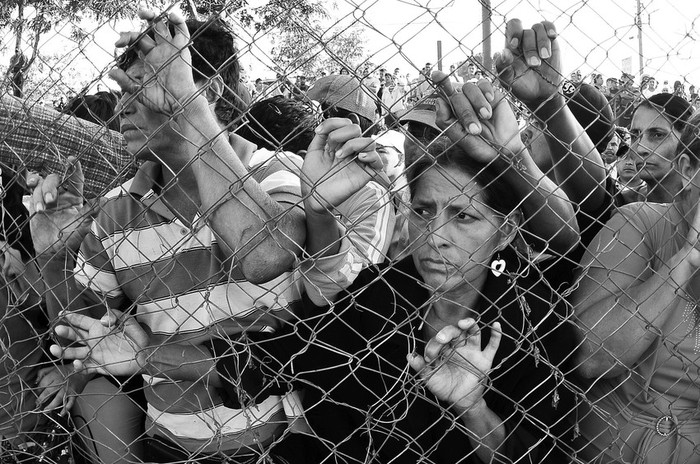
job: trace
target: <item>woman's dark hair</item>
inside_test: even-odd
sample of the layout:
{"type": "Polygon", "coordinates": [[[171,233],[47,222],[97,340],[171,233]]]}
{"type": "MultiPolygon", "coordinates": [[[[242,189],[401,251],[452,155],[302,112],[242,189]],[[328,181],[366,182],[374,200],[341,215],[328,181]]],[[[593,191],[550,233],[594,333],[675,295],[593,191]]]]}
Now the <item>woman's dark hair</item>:
{"type": "Polygon", "coordinates": [[[98,124],[107,125],[111,130],[118,131],[120,126],[118,117],[115,117],[115,110],[119,97],[115,93],[102,91],[92,95],[79,95],[70,99],[61,110],[62,113],[73,115],[81,119],[98,124]]]}
{"type": "MultiPolygon", "coordinates": [[[[188,19],[186,22],[192,41],[190,48],[192,59],[193,76],[196,81],[218,75],[222,78],[224,86],[221,98],[216,103],[215,110],[217,117],[223,122],[228,124],[237,120],[244,114],[247,108],[244,102],[237,94],[240,75],[240,65],[237,58],[237,52],[234,37],[226,23],[218,17],[203,21],[188,19]]],[[[118,58],[117,63],[120,69],[126,71],[138,58],[136,47],[130,47],[118,58]]],[[[152,29],[148,34],[152,38],[154,33],[152,29]]],[[[175,29],[170,25],[171,34],[175,29]]]]}
{"type": "Polygon", "coordinates": [[[692,105],[682,97],[668,93],[660,93],[654,95],[643,101],[635,108],[635,112],[640,108],[644,107],[656,110],[662,113],[672,124],[675,129],[683,134],[687,124],[694,112],[692,105]]]}
{"type": "Polygon", "coordinates": [[[697,168],[700,164],[700,113],[696,113],[689,119],[681,136],[677,151],[677,155],[684,153],[689,155],[691,166],[697,168]]]}
{"type": "Polygon", "coordinates": [[[261,148],[265,148],[274,151],[280,149],[296,153],[307,150],[315,134],[314,130],[318,123],[316,116],[310,106],[301,101],[278,95],[255,103],[250,106],[246,118],[248,122],[237,130],[237,134],[261,148]]]}
{"type": "Polygon", "coordinates": [[[442,136],[427,147],[427,151],[430,156],[423,156],[413,162],[408,168],[406,173],[411,195],[413,197],[417,181],[424,172],[435,166],[440,166],[444,168],[455,168],[472,177],[475,182],[482,188],[481,193],[484,203],[495,211],[505,216],[509,215],[519,207],[520,198],[514,194],[514,190],[506,181],[501,174],[491,166],[476,162],[458,146],[450,141],[446,136],[442,136]]]}

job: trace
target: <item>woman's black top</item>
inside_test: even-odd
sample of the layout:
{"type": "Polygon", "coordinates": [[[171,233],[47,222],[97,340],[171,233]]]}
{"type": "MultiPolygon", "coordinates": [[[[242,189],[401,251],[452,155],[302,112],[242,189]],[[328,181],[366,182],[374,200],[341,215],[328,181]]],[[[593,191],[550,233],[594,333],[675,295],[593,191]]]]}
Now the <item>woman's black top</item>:
{"type": "MultiPolygon", "coordinates": [[[[323,454],[335,456],[329,462],[366,462],[367,456],[372,456],[371,462],[413,463],[480,463],[468,439],[470,433],[459,418],[430,392],[407,363],[406,355],[412,352],[423,354],[422,319],[430,303],[431,292],[426,288],[410,257],[392,266],[374,267],[364,270],[333,307],[318,308],[306,300],[307,318],[297,328],[306,346],[293,362],[294,375],[306,388],[304,403],[306,415],[315,433],[323,443],[323,454]]],[[[533,270],[522,266],[513,252],[500,253],[507,261],[506,273],[497,278],[490,272],[476,309],[481,315],[482,345],[489,341],[491,322],[501,322],[503,334],[484,397],[490,409],[504,420],[507,431],[497,462],[566,462],[562,454],[567,448],[565,415],[573,409],[573,394],[564,381],[567,359],[573,353],[575,342],[568,324],[566,305],[533,270]],[[519,267],[524,274],[517,278],[511,273],[519,267]]]]}

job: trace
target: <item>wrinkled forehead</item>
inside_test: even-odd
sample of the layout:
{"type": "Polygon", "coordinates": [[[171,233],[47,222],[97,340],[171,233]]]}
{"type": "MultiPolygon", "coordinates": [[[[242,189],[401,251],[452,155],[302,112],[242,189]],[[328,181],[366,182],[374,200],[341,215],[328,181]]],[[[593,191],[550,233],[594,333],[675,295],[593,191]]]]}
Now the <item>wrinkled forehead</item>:
{"type": "Polygon", "coordinates": [[[414,200],[419,201],[445,205],[450,204],[464,207],[474,204],[480,204],[485,206],[482,193],[483,187],[469,174],[455,166],[449,166],[433,165],[424,171],[413,181],[412,190],[414,200]]]}

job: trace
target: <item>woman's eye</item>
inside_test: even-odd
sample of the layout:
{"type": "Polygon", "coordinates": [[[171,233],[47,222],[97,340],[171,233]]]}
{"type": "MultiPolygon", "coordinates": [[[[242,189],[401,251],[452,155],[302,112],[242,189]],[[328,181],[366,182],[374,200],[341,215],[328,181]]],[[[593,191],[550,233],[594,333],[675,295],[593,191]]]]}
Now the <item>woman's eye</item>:
{"type": "Polygon", "coordinates": [[[472,221],[476,219],[475,217],[464,212],[460,212],[455,216],[458,220],[463,221],[472,221]]]}

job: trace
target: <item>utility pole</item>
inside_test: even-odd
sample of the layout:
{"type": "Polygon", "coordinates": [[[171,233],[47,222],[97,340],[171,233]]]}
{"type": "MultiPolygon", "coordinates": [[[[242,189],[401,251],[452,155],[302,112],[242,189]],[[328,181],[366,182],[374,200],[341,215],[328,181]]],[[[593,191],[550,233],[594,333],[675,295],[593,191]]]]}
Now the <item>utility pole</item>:
{"type": "Polygon", "coordinates": [[[488,74],[492,71],[491,35],[491,0],[480,0],[482,4],[482,35],[483,37],[482,42],[483,66],[488,74]]]}
{"type": "Polygon", "coordinates": [[[636,0],[637,7],[637,11],[636,20],[638,31],[638,44],[639,66],[639,74],[641,77],[644,73],[643,45],[642,30],[642,19],[641,15],[642,11],[642,7],[641,0],[636,0]]]}

